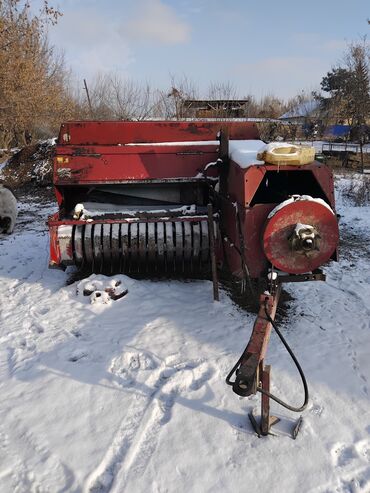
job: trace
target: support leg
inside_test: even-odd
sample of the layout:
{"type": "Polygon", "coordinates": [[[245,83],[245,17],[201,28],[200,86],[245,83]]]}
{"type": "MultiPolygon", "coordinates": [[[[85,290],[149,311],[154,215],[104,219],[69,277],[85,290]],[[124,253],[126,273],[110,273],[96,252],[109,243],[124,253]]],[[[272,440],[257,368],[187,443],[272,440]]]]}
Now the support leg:
{"type": "Polygon", "coordinates": [[[215,247],[214,223],[213,216],[213,209],[212,204],[208,204],[208,220],[209,236],[210,244],[211,266],[212,271],[213,291],[214,301],[219,301],[219,297],[218,278],[216,258],[215,247]]]}
{"type": "MultiPolygon", "coordinates": [[[[253,413],[249,413],[249,418],[254,429],[259,437],[261,436],[266,436],[270,434],[270,428],[280,420],[280,419],[274,416],[270,416],[270,399],[267,395],[263,394],[261,396],[261,417],[259,423],[257,422],[256,418],[253,413]]],[[[264,366],[263,359],[259,365],[259,373],[262,389],[270,393],[270,377],[271,367],[270,365],[264,366]]]]}
{"type": "MultiPolygon", "coordinates": [[[[268,396],[262,393],[261,400],[261,422],[260,427],[262,435],[266,436],[269,434],[271,426],[272,426],[280,420],[274,416],[270,416],[270,400],[268,396]]],[[[264,366],[263,361],[261,361],[260,366],[260,373],[261,377],[262,389],[270,393],[270,377],[271,367],[270,365],[264,366]]]]}

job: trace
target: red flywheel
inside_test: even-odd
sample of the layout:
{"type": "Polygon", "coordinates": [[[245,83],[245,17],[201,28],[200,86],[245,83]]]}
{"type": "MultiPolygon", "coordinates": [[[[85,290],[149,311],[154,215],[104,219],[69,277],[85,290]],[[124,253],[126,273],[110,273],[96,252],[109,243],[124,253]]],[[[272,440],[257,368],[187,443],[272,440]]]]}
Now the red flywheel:
{"type": "Polygon", "coordinates": [[[284,202],[278,206],[269,214],[263,234],[263,248],[266,256],[273,266],[282,271],[293,274],[302,274],[316,269],[330,259],[337,247],[339,239],[338,225],[336,216],[329,206],[321,199],[314,199],[308,196],[298,196],[284,202]]]}

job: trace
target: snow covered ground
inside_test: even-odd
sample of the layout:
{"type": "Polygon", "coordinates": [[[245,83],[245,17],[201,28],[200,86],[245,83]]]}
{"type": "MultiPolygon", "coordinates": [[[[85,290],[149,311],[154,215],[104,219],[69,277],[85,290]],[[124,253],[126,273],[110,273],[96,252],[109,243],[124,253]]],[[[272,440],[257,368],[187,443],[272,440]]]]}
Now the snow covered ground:
{"type": "MultiPolygon", "coordinates": [[[[114,492],[118,493],[267,492],[370,493],[370,207],[348,206],[338,197],[343,241],[340,262],[326,267],[327,282],[295,284],[288,288],[293,299],[285,309],[280,326],[300,360],[308,379],[311,397],[300,434],[295,441],[290,438],[289,430],[297,416],[273,405],[274,414],[284,418],[278,427],[279,437],[257,438],[248,422],[247,412],[259,405],[259,397],[244,399],[237,397],[223,381],[248,339],[255,318],[233,304],[226,292],[221,291],[221,303],[213,303],[211,282],[163,282],[137,281],[118,275],[130,292],[120,300],[106,304],[90,304],[89,298],[77,292],[78,282],[67,286],[68,274],[48,269],[48,237],[44,221],[53,207],[34,198],[21,201],[19,218],[14,235],[0,238],[0,492],[114,492]]],[[[303,396],[299,378],[279,340],[273,334],[266,359],[272,364],[273,391],[299,406],[303,396]]]]}

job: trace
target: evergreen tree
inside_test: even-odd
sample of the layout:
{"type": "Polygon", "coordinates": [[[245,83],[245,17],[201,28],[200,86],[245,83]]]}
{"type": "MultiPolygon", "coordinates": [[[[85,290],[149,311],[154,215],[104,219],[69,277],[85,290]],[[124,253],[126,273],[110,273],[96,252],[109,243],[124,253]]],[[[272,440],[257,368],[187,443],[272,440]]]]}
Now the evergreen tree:
{"type": "Polygon", "coordinates": [[[321,82],[321,89],[330,96],[317,96],[320,100],[322,109],[326,114],[329,121],[335,121],[335,123],[346,123],[355,128],[360,128],[365,126],[369,122],[370,114],[370,57],[369,44],[365,38],[357,43],[353,43],[349,45],[342,64],[334,68],[324,76],[321,82]]]}

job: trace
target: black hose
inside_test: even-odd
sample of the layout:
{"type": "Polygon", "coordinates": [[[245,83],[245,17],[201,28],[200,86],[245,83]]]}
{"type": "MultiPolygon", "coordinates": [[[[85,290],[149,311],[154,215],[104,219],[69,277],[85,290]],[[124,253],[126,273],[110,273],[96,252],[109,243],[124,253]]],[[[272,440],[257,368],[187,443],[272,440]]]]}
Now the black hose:
{"type": "MultiPolygon", "coordinates": [[[[307,406],[309,398],[309,394],[307,382],[303,371],[295,355],[282,334],[278,328],[275,322],[269,314],[267,310],[267,300],[264,306],[266,318],[272,325],[281,341],[291,357],[300,375],[302,382],[304,390],[304,404],[300,407],[295,407],[288,404],[269,392],[265,390],[261,387],[257,387],[257,390],[261,393],[267,396],[279,404],[283,407],[291,411],[296,412],[302,412],[307,406]]],[[[237,370],[242,361],[246,348],[240,357],[237,362],[229,373],[226,378],[226,383],[229,385],[233,385],[234,382],[231,382],[231,377],[237,370]]]]}
{"type": "Polygon", "coordinates": [[[295,355],[282,334],[278,328],[275,322],[269,314],[267,310],[267,301],[264,307],[267,320],[270,322],[292,359],[300,375],[304,389],[304,404],[300,407],[295,407],[288,404],[280,399],[269,392],[265,390],[260,387],[257,388],[258,391],[265,395],[287,409],[296,412],[302,412],[307,406],[309,398],[309,394],[307,382],[303,371],[295,355]]]}
{"type": "Polygon", "coordinates": [[[231,386],[235,383],[231,381],[232,376],[237,370],[243,358],[246,348],[234,366],[229,373],[226,378],[226,383],[231,386]]]}

